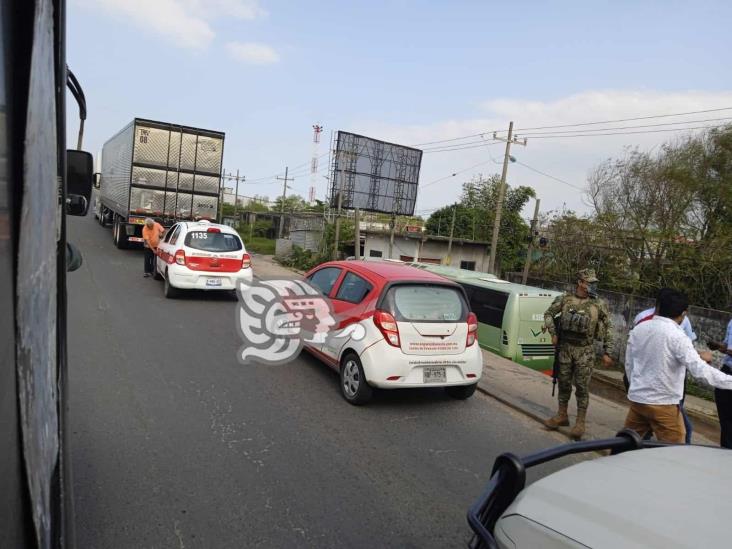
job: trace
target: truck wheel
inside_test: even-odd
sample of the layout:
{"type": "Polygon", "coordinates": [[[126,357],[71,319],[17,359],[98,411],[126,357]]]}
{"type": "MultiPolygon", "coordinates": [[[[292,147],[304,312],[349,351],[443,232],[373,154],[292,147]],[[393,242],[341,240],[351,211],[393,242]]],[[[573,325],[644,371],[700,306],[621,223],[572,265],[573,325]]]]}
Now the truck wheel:
{"type": "Polygon", "coordinates": [[[365,404],[370,401],[373,395],[373,389],[366,380],[359,357],[354,353],[348,353],[342,359],[340,371],[340,386],[342,395],[350,404],[357,405],[365,404]]]}
{"type": "Polygon", "coordinates": [[[475,392],[477,384],[470,384],[472,385],[455,386],[451,386],[445,387],[446,393],[453,398],[461,400],[464,400],[472,396],[475,392]]]}
{"type": "Polygon", "coordinates": [[[119,249],[126,249],[128,246],[127,236],[126,231],[121,222],[119,222],[119,218],[115,218],[115,238],[114,242],[116,247],[119,249]]]}
{"type": "Polygon", "coordinates": [[[173,299],[180,295],[180,290],[172,286],[169,281],[169,278],[166,273],[164,284],[164,294],[166,298],[173,299]]]}

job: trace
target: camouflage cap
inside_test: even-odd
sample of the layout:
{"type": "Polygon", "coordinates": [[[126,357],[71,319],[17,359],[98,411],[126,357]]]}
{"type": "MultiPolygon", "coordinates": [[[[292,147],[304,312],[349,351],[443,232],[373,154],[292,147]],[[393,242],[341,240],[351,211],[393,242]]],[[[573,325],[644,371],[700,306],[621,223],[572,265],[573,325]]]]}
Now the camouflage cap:
{"type": "Polygon", "coordinates": [[[577,274],[578,280],[583,280],[590,283],[599,282],[594,269],[581,269],[577,274]]]}

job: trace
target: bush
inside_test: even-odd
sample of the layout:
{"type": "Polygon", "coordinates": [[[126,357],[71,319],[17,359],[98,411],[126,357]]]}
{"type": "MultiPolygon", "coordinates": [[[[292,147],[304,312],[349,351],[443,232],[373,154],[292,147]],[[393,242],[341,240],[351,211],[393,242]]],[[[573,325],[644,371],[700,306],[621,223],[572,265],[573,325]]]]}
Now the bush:
{"type": "Polygon", "coordinates": [[[306,250],[297,246],[293,246],[292,251],[290,256],[285,258],[280,258],[279,261],[282,265],[299,270],[306,271],[314,267],[327,260],[309,250],[306,250]]]}

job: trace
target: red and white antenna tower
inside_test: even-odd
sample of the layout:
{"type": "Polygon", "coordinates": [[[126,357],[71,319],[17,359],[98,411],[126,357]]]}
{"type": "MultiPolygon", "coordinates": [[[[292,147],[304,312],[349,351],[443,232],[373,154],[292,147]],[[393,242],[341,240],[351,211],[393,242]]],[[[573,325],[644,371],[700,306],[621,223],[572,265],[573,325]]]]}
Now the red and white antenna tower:
{"type": "Polygon", "coordinates": [[[312,148],[311,171],[311,184],[309,190],[309,201],[312,205],[315,201],[318,167],[318,160],[319,156],[318,153],[320,140],[320,136],[323,130],[323,126],[318,124],[312,126],[313,130],[313,143],[312,148]]]}

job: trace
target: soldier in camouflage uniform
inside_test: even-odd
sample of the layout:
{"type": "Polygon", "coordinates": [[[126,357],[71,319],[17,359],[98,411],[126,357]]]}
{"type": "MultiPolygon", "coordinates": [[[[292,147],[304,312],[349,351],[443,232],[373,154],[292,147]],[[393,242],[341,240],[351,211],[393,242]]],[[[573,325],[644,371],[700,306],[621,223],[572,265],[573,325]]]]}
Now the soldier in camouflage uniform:
{"type": "Polygon", "coordinates": [[[612,364],[612,328],[607,304],[597,297],[597,279],[594,269],[583,269],[578,274],[577,286],[574,292],[557,297],[544,314],[544,327],[552,336],[552,342],[555,346],[559,343],[559,360],[558,393],[559,409],[557,415],[546,421],[546,426],[552,430],[569,425],[567,410],[574,381],[578,410],[576,423],[569,434],[578,440],[584,434],[586,413],[589,401],[588,388],[595,360],[594,340],[599,339],[603,344],[603,364],[606,368],[612,364]],[[559,334],[556,333],[555,317],[558,317],[559,334]]]}

